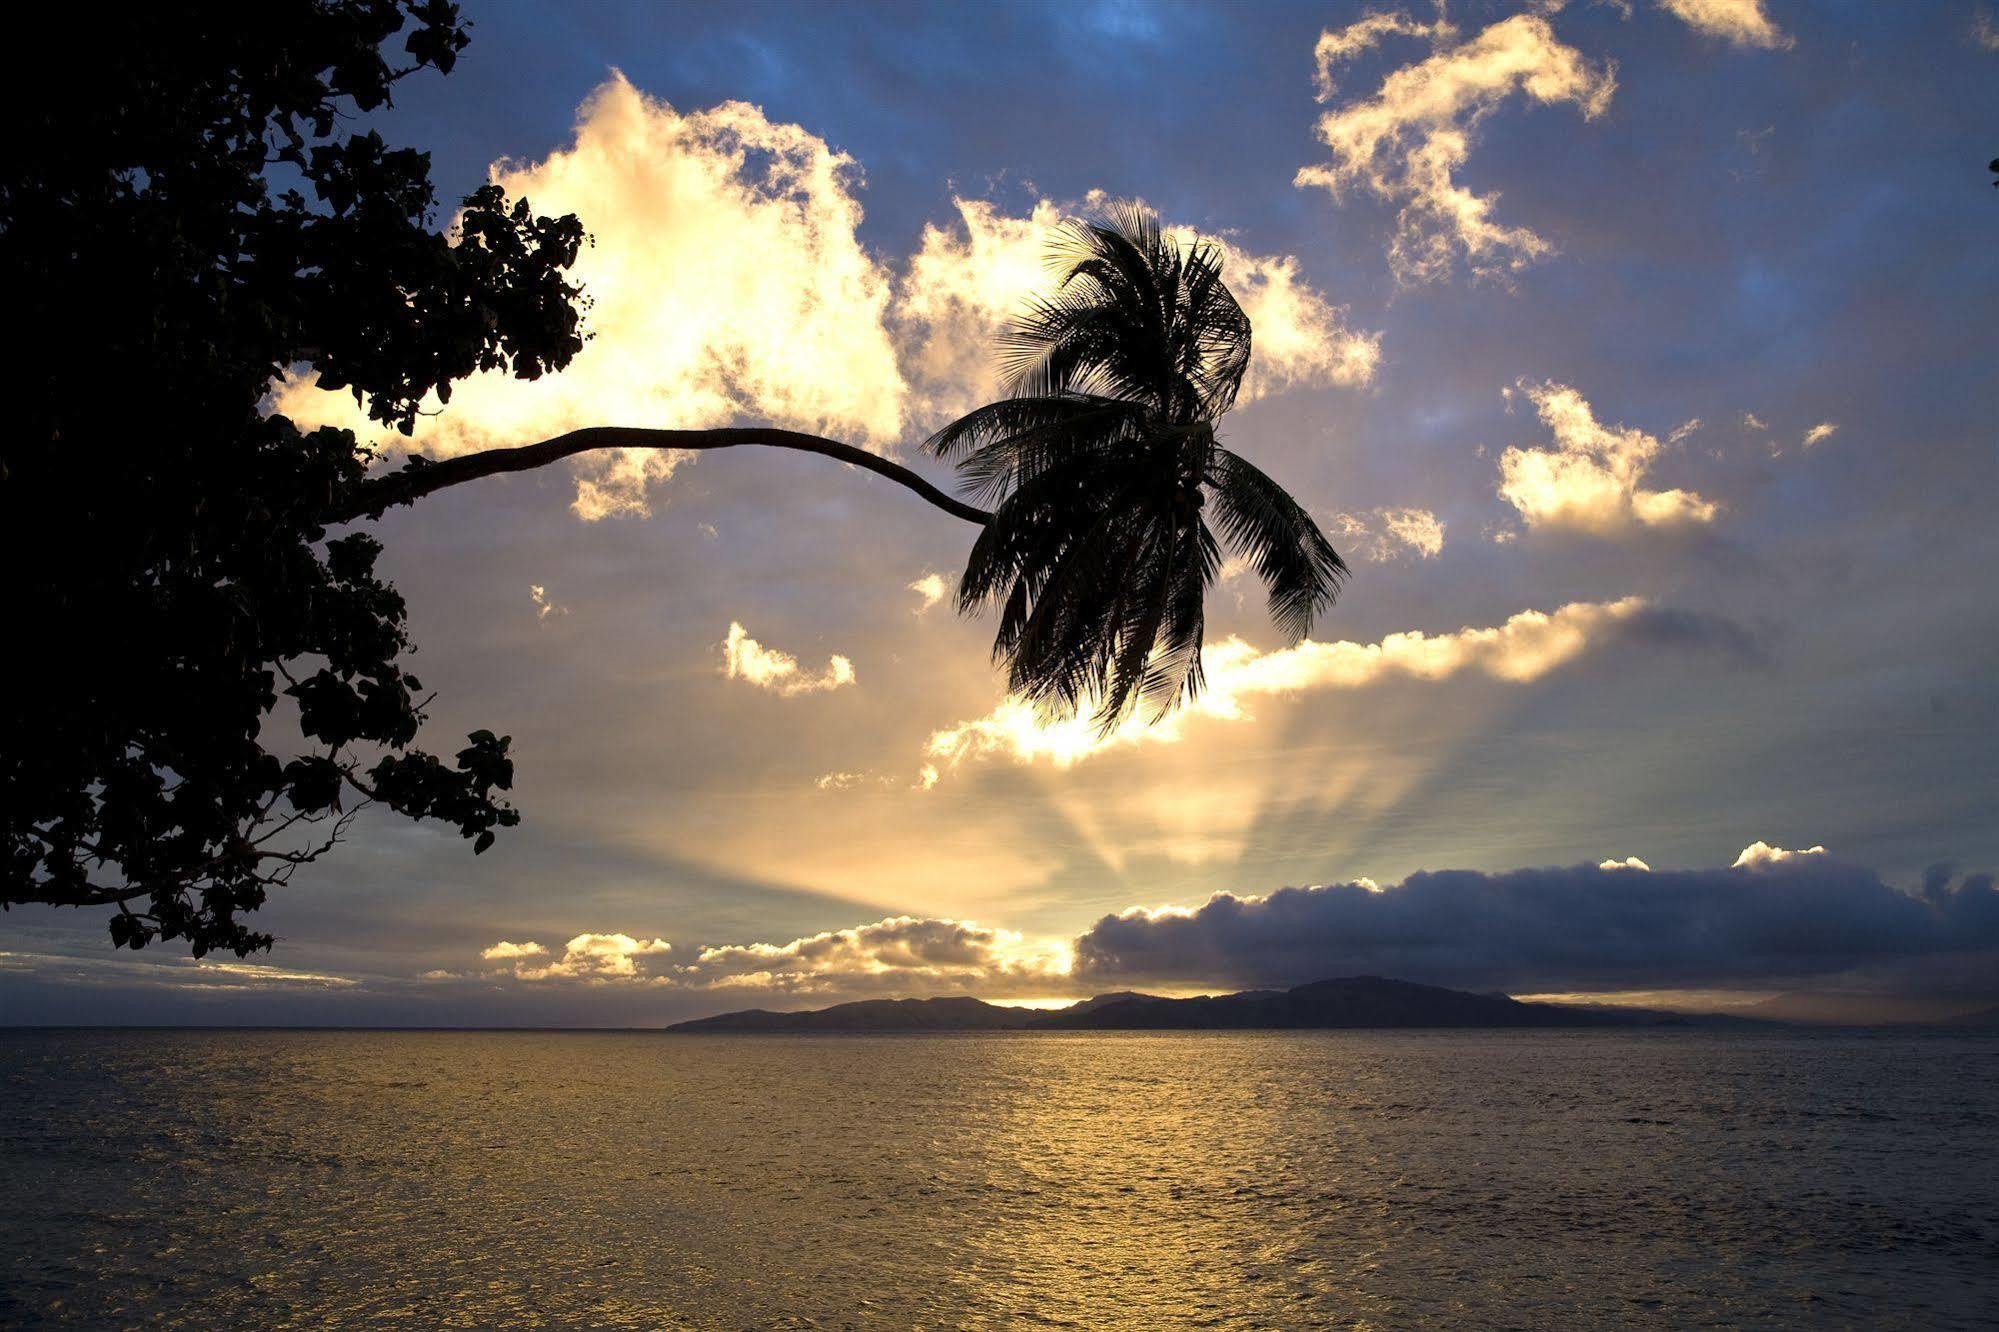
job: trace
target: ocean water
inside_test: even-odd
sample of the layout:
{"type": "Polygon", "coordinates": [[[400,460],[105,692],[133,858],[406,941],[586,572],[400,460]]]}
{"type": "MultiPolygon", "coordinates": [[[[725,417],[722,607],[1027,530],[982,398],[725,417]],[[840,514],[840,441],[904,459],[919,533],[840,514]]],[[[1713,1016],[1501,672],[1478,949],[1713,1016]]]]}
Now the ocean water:
{"type": "Polygon", "coordinates": [[[642,1033],[0,1032],[0,1326],[844,1328],[1310,1328],[1812,1326],[1971,1328],[1999,1320],[1999,1037],[1677,1032],[1037,1033],[906,1036],[662,1036],[642,1033]]]}

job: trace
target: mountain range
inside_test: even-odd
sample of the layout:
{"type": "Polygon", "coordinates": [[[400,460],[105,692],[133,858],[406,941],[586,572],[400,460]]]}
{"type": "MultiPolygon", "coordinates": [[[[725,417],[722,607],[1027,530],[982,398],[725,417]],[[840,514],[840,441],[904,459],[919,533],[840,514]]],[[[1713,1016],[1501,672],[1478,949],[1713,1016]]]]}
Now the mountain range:
{"type": "Polygon", "coordinates": [[[1622,1027],[1731,1021],[1648,1010],[1524,1003],[1501,994],[1480,994],[1371,976],[1319,981],[1284,990],[1255,990],[1216,996],[1170,998],[1127,992],[1104,994],[1052,1011],[1006,1007],[967,997],[859,1001],[817,1010],[786,1012],[752,1009],[672,1024],[673,1032],[843,1032],[1019,1030],[1135,1030],[1622,1027]]]}

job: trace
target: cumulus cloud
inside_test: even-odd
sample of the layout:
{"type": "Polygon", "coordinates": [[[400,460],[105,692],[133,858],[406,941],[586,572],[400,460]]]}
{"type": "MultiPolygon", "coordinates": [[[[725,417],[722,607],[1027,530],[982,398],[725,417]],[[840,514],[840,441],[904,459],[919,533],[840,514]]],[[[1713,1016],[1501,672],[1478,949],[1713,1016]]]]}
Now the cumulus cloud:
{"type": "MultiPolygon", "coordinates": [[[[703,428],[746,417],[886,447],[901,430],[906,391],[885,321],[893,276],[859,241],[858,165],[801,126],[774,122],[743,101],[685,113],[614,76],[582,103],[571,145],[537,162],[495,164],[491,178],[544,214],[576,213],[592,237],[572,272],[587,290],[589,341],[564,373],[529,382],[487,372],[456,385],[451,402],[421,419],[410,447],[440,456],[529,442],[590,424],[703,428]]],[[[672,474],[680,455],[635,450],[580,462],[576,512],[587,518],[646,511],[648,484],[672,474]]],[[[322,392],[309,379],[287,379],[274,393],[275,409],[303,422],[348,425],[377,436],[346,395],[322,392]]]]}
{"type": "Polygon", "coordinates": [[[857,677],[850,658],[837,654],[830,656],[826,669],[816,675],[804,673],[795,656],[766,647],[751,637],[740,623],[732,622],[722,645],[724,674],[730,679],[736,679],[787,696],[831,690],[856,683],[857,677]]]}
{"type": "Polygon", "coordinates": [[[1001,987],[1020,982],[1042,985],[1067,976],[1071,958],[1062,941],[1032,940],[1015,931],[987,927],[971,921],[898,916],[853,928],[829,931],[779,944],[727,945],[702,949],[691,963],[673,972],[677,984],[703,988],[738,988],[795,992],[866,989],[1001,987]]]}
{"type": "Polygon", "coordinates": [[[1755,868],[1780,864],[1806,857],[1827,855],[1824,846],[1817,845],[1801,850],[1787,850],[1758,840],[1744,849],[1733,863],[1733,868],[1755,868]]]}
{"type": "Polygon", "coordinates": [[[916,593],[920,603],[913,612],[919,615],[926,613],[943,600],[949,589],[948,581],[942,573],[928,572],[907,585],[907,590],[916,593]]]}
{"type": "Polygon", "coordinates": [[[1739,46],[1769,49],[1787,49],[1793,44],[1792,40],[1771,21],[1764,9],[1764,0],[1660,0],[1662,8],[1698,31],[1739,46]]]}
{"type": "MultiPolygon", "coordinates": [[[[929,224],[898,288],[893,318],[904,347],[905,367],[927,412],[938,417],[954,415],[992,397],[996,386],[990,359],[994,337],[1030,296],[1049,290],[1048,241],[1065,216],[1101,208],[1106,196],[1093,191],[1080,204],[1067,208],[1043,199],[1023,216],[1009,215],[989,201],[955,199],[956,220],[948,225],[929,224]]],[[[1253,352],[1241,399],[1245,402],[1290,388],[1365,384],[1372,379],[1380,358],[1379,335],[1356,331],[1347,323],[1347,312],[1304,281],[1294,257],[1253,255],[1227,236],[1201,235],[1188,227],[1167,227],[1184,245],[1200,238],[1218,247],[1226,281],[1253,324],[1253,352]]]]}
{"type": "Polygon", "coordinates": [[[1348,554],[1370,562],[1384,562],[1411,555],[1426,560],[1440,555],[1444,543],[1444,523],[1430,510],[1411,507],[1383,507],[1365,514],[1339,513],[1333,520],[1334,533],[1348,554]]]}
{"type": "Polygon", "coordinates": [[[1589,403],[1574,389],[1551,381],[1537,385],[1522,379],[1516,387],[1530,399],[1554,440],[1554,448],[1508,447],[1501,456],[1499,496],[1515,507],[1530,527],[1565,528],[1606,536],[1637,527],[1671,528],[1709,523],[1717,516],[1720,506],[1689,490],[1650,490],[1641,485],[1663,447],[1658,438],[1637,428],[1601,425],[1589,403]]]}
{"type": "Polygon", "coordinates": [[[560,959],[544,962],[537,960],[548,955],[546,949],[537,942],[518,944],[502,941],[482,951],[483,960],[509,963],[512,976],[526,981],[569,980],[628,980],[640,977],[638,959],[671,951],[671,944],[660,938],[645,940],[621,933],[583,933],[570,938],[560,959]]]}
{"type": "Polygon", "coordinates": [[[1335,976],[1373,974],[1458,987],[1538,992],[1778,982],[1840,972],[1863,964],[1999,947],[1999,893],[1990,874],[1928,884],[1920,895],[1899,891],[1865,868],[1816,854],[1780,860],[1748,860],[1726,869],[1639,870],[1631,861],[1491,873],[1463,871],[1421,872],[1385,889],[1356,883],[1284,889],[1260,897],[1220,893],[1196,908],[1137,909],[1102,918],[1075,940],[1075,976],[1100,988],[1138,984],[1286,985],[1335,976]]]}
{"type": "Polygon", "coordinates": [[[534,942],[516,943],[502,940],[483,950],[480,956],[485,960],[509,960],[543,955],[546,951],[541,944],[534,942]]]}
{"type": "Polygon", "coordinates": [[[1607,859],[1599,863],[1598,868],[1603,871],[1624,870],[1649,871],[1651,867],[1648,863],[1635,856],[1629,856],[1622,860],[1612,859],[1607,859]]]}
{"type": "Polygon", "coordinates": [[[1030,704],[1009,697],[987,715],[931,733],[925,756],[944,769],[968,760],[1002,756],[1025,764],[1043,759],[1065,768],[1117,745],[1178,741],[1192,718],[1250,721],[1253,700],[1325,689],[1356,689],[1394,678],[1437,681],[1468,673],[1516,684],[1535,680],[1615,636],[1654,643],[1716,647],[1739,656],[1750,648],[1747,635],[1730,621],[1653,607],[1640,596],[1613,601],[1568,603],[1552,612],[1522,611],[1498,626],[1468,627],[1435,636],[1417,630],[1392,634],[1375,643],[1305,641],[1288,648],[1266,652],[1234,636],[1208,647],[1202,654],[1206,681],[1202,695],[1160,723],[1134,717],[1103,737],[1087,712],[1070,718],[1046,719],[1030,704]]]}
{"type": "Polygon", "coordinates": [[[1315,132],[1332,154],[1331,162],[1303,167],[1294,178],[1297,186],[1326,188],[1336,199],[1357,186],[1398,207],[1397,228],[1389,249],[1391,269],[1404,284],[1444,278],[1461,259],[1476,276],[1503,279],[1553,252],[1553,244],[1526,227],[1495,221],[1496,194],[1478,195],[1454,179],[1474,148],[1480,124],[1516,94],[1539,104],[1576,106],[1587,120],[1607,109],[1616,86],[1614,65],[1595,63],[1559,40],[1543,14],[1522,13],[1493,24],[1461,42],[1449,23],[1417,24],[1403,15],[1370,16],[1344,29],[1322,33],[1318,46],[1318,79],[1322,97],[1330,94],[1332,66],[1393,33],[1421,35],[1433,44],[1430,56],[1389,73],[1374,96],[1333,106],[1320,117],[1315,132]]]}
{"type": "Polygon", "coordinates": [[[1810,428],[1803,437],[1802,443],[1804,447],[1810,448],[1822,442],[1833,435],[1837,431],[1838,427],[1836,423],[1828,422],[1822,422],[1810,428]]]}
{"type": "Polygon", "coordinates": [[[698,948],[685,964],[664,959],[671,947],[662,939],[645,940],[624,934],[581,934],[570,940],[560,961],[545,963],[532,960],[544,951],[532,944],[533,954],[500,951],[523,947],[504,943],[485,950],[481,957],[510,964],[501,974],[525,981],[615,982],[688,990],[742,990],[790,994],[925,993],[975,987],[987,992],[1042,989],[1067,977],[1071,959],[1066,941],[1029,938],[1016,931],[987,927],[972,921],[898,916],[859,926],[823,932],[782,943],[729,944],[698,948]]]}

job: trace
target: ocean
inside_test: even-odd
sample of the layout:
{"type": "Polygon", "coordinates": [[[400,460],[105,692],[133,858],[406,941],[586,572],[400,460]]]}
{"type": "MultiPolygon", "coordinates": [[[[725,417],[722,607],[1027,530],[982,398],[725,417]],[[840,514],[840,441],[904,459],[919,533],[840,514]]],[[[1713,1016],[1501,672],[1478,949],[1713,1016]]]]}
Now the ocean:
{"type": "Polygon", "coordinates": [[[1931,1034],[1555,1031],[674,1036],[628,1033],[0,1030],[0,1327],[1193,1328],[1990,1327],[1999,1316],[1999,1037],[1931,1034]]]}

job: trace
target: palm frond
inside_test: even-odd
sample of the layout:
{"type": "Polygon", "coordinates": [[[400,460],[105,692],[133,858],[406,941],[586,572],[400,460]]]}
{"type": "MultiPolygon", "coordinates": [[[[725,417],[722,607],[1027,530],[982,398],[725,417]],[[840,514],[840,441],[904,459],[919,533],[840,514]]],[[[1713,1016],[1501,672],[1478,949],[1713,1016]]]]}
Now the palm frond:
{"type": "Polygon", "coordinates": [[[1257,467],[1226,449],[1217,448],[1208,474],[1218,523],[1231,548],[1248,560],[1266,586],[1272,620],[1295,640],[1306,635],[1317,613],[1333,604],[1349,569],[1305,509],[1257,467]]]}
{"type": "Polygon", "coordinates": [[[975,542],[959,586],[960,611],[998,608],[994,650],[1014,692],[1049,713],[1093,705],[1106,733],[1142,704],[1158,719],[1202,688],[1205,595],[1220,573],[1223,542],[1249,560],[1268,589],[1273,620],[1296,638],[1333,602],[1348,570],[1306,511],[1262,472],[1216,443],[1214,423],[1237,399],[1251,355],[1251,323],[1225,285],[1221,249],[1207,242],[1179,243],[1139,204],[1114,204],[1095,219],[1063,222],[1049,246],[1054,290],[1026,306],[998,341],[998,368],[1005,395],[932,434],[925,448],[956,463],[964,488],[993,502],[993,517],[975,542]]]}

